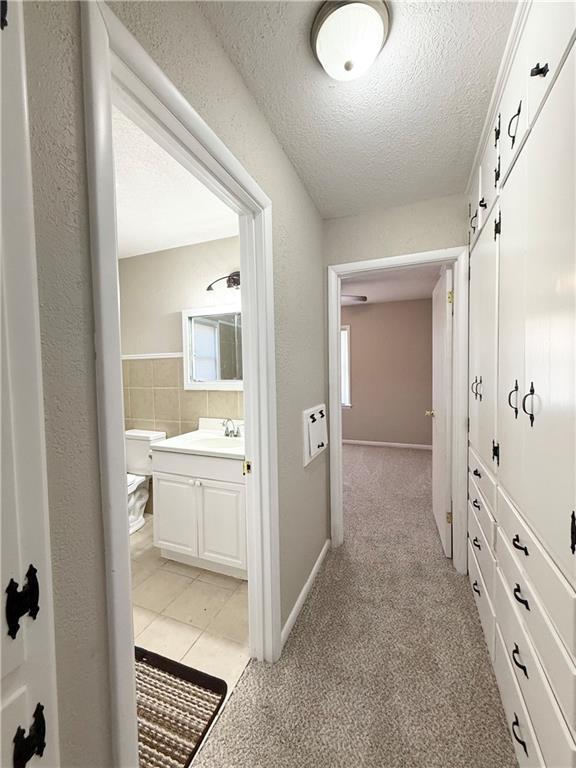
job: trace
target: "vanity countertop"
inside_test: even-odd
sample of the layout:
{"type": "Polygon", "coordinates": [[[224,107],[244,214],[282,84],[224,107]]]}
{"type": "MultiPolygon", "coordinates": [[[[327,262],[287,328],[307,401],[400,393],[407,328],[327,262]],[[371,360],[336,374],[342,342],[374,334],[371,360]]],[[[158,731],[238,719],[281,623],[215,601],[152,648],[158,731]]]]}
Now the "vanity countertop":
{"type": "Polygon", "coordinates": [[[220,431],[200,429],[195,431],[152,443],[152,452],[161,451],[192,454],[231,459],[244,460],[245,456],[244,437],[226,437],[220,431]]]}

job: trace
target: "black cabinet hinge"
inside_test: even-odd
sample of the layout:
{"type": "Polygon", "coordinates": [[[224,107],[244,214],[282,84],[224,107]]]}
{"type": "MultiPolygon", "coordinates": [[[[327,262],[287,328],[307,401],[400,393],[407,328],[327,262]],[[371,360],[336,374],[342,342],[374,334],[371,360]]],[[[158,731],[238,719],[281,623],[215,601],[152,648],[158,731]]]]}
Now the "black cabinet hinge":
{"type": "Polygon", "coordinates": [[[8,25],[7,15],[8,9],[8,5],[7,0],[0,0],[0,30],[4,30],[8,25]]]}
{"type": "Polygon", "coordinates": [[[500,211],[497,221],[495,218],[494,223],[494,240],[496,240],[496,237],[501,234],[501,213],[500,211]]]}
{"type": "Polygon", "coordinates": [[[494,129],[494,146],[496,149],[498,141],[500,137],[501,121],[501,116],[502,115],[498,114],[497,122],[494,129]]]}
{"type": "Polygon", "coordinates": [[[31,563],[26,574],[26,580],[21,590],[18,589],[18,583],[11,579],[5,591],[7,595],[5,609],[5,615],[8,628],[8,635],[13,639],[15,639],[20,628],[19,620],[26,615],[35,620],[39,610],[39,585],[37,577],[37,570],[31,563]]]}
{"type": "Polygon", "coordinates": [[[572,554],[576,554],[576,512],[573,510],[571,514],[571,550],[572,554]]]}
{"type": "Polygon", "coordinates": [[[24,728],[18,727],[13,740],[14,747],[13,754],[13,768],[25,768],[34,756],[42,757],[46,744],[45,740],[46,732],[46,727],[44,715],[44,708],[42,704],[38,702],[33,715],[33,721],[30,727],[27,736],[24,728]]]}
{"type": "Polygon", "coordinates": [[[494,188],[496,188],[499,180],[500,180],[501,170],[501,159],[498,155],[497,166],[494,170],[494,188]]]}
{"type": "Polygon", "coordinates": [[[499,443],[496,443],[493,439],[492,444],[492,460],[496,462],[499,467],[500,457],[500,448],[499,443]]]}

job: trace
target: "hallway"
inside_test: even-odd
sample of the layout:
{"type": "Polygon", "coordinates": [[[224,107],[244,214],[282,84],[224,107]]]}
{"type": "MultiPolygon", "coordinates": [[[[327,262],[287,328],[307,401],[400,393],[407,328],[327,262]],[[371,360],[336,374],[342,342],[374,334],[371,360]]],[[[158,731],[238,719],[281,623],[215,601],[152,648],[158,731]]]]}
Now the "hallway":
{"type": "Polygon", "coordinates": [[[359,766],[374,768],[512,768],[516,763],[473,598],[464,577],[457,574],[442,553],[431,510],[431,453],[424,451],[353,446],[344,446],[345,490],[345,543],[340,550],[330,553],[280,660],[274,667],[250,664],[194,765],[203,768],[268,768],[359,766]]]}

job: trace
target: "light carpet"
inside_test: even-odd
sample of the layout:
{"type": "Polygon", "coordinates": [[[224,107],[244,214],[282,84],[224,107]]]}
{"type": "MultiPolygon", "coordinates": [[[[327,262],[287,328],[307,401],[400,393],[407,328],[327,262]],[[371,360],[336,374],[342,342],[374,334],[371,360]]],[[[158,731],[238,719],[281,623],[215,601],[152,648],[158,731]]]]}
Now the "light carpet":
{"type": "Polygon", "coordinates": [[[273,666],[251,663],[193,763],[195,768],[473,768],[512,768],[516,763],[474,601],[466,577],[457,574],[442,552],[431,509],[431,453],[426,451],[354,446],[344,446],[345,545],[329,554],[279,662],[273,666]]]}

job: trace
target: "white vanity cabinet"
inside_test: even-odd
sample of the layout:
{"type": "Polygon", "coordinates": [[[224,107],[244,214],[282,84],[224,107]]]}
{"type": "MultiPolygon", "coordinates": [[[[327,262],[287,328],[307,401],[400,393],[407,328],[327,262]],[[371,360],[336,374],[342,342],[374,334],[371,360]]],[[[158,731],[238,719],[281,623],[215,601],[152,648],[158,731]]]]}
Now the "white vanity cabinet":
{"type": "MultiPolygon", "coordinates": [[[[243,465],[241,458],[200,455],[178,451],[172,452],[165,449],[153,450],[154,525],[154,545],[160,548],[163,557],[241,578],[246,578],[246,513],[243,465]]],[[[166,446],[171,441],[163,441],[166,446]]]]}

